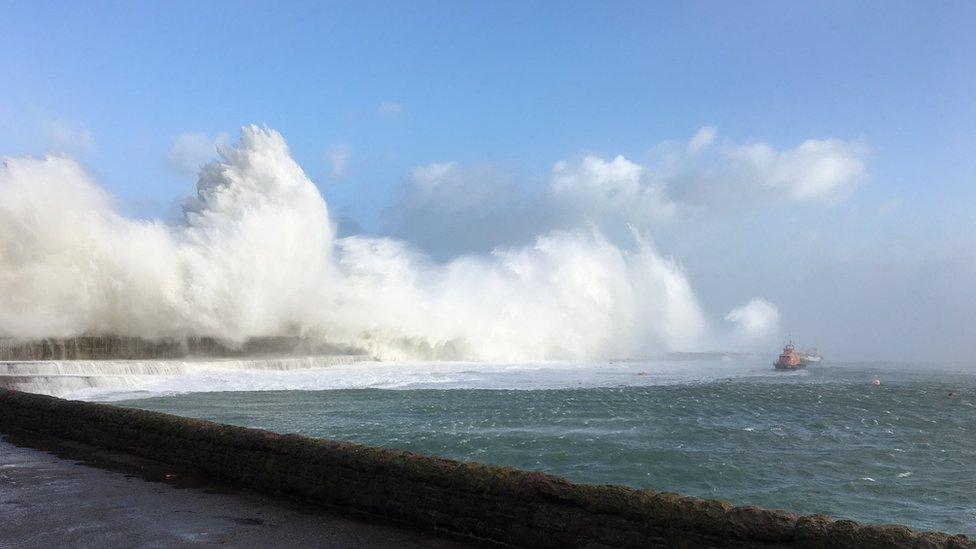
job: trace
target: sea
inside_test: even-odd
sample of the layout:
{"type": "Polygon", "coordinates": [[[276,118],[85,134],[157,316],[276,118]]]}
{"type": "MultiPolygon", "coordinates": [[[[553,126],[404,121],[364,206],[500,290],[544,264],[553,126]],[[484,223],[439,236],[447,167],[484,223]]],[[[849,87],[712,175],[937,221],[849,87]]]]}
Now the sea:
{"type": "Polygon", "coordinates": [[[422,454],[543,471],[582,483],[627,485],[809,514],[819,513],[871,523],[901,523],[917,529],[976,535],[976,369],[973,365],[830,363],[796,372],[775,372],[768,360],[734,358],[730,360],[666,360],[507,364],[459,363],[362,363],[310,370],[212,373],[168,377],[121,390],[89,390],[72,396],[237,425],[407,450],[422,454]]]}

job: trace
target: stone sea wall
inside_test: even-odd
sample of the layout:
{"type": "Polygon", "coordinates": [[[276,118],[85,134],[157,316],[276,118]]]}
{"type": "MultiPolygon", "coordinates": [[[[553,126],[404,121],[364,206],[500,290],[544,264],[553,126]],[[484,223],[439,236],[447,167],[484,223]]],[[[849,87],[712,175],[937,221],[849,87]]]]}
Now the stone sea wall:
{"type": "Polygon", "coordinates": [[[55,437],[150,458],[176,468],[259,491],[281,495],[306,502],[341,507],[404,522],[512,545],[542,547],[660,546],[679,547],[900,547],[913,548],[946,547],[975,548],[976,544],[964,536],[915,532],[903,526],[868,526],[849,521],[748,507],[735,507],[723,502],[616,486],[582,485],[541,473],[422,456],[405,452],[225,425],[166,414],[56,398],[0,389],[0,433],[26,433],[55,437]]]}
{"type": "Polygon", "coordinates": [[[194,374],[269,371],[288,371],[332,367],[370,360],[371,356],[350,354],[330,355],[317,354],[306,356],[298,355],[267,357],[210,358],[123,360],[61,360],[39,361],[0,361],[0,389],[10,389],[34,393],[62,396],[75,391],[90,389],[124,389],[138,387],[153,378],[169,377],[194,374]]]}
{"type": "Polygon", "coordinates": [[[154,340],[128,336],[106,335],[88,335],[76,337],[29,339],[0,338],[0,361],[75,360],[132,360],[171,359],[193,357],[241,357],[325,354],[341,354],[352,351],[337,348],[321,342],[300,337],[282,336],[255,337],[238,344],[232,344],[210,337],[165,338],[154,340]]]}

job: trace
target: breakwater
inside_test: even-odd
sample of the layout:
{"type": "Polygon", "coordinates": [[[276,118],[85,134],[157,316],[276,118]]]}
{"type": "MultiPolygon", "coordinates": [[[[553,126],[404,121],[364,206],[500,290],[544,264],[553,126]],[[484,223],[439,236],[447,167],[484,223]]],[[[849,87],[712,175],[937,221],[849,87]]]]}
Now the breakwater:
{"type": "Polygon", "coordinates": [[[621,487],[576,484],[546,474],[416,455],[411,453],[237,427],[165,414],[0,390],[0,432],[37,434],[71,440],[110,450],[127,452],[241,486],[317,504],[327,504],[464,535],[520,546],[552,546],[841,547],[976,547],[969,538],[938,533],[919,533],[902,526],[873,526],[819,516],[797,516],[787,512],[732,506],[723,502],[621,487]]]}
{"type": "Polygon", "coordinates": [[[145,381],[154,377],[214,373],[273,371],[288,371],[345,365],[371,359],[366,355],[318,355],[314,356],[290,356],[259,358],[192,359],[144,360],[89,360],[0,362],[0,388],[59,396],[86,389],[124,389],[138,386],[145,381]]]}
{"type": "Polygon", "coordinates": [[[278,356],[354,354],[358,351],[337,347],[315,339],[290,336],[253,337],[237,344],[226,342],[210,337],[197,337],[146,339],[138,337],[110,335],[87,335],[78,337],[27,339],[0,338],[0,361],[81,360],[139,360],[193,358],[218,358],[278,356]]]}
{"type": "Polygon", "coordinates": [[[148,376],[177,376],[186,374],[231,371],[289,370],[328,367],[371,359],[355,349],[334,346],[316,339],[288,336],[256,337],[234,344],[207,337],[152,339],[112,335],[61,338],[23,339],[0,338],[0,389],[4,388],[58,396],[86,389],[123,389],[137,384],[148,376]]]}

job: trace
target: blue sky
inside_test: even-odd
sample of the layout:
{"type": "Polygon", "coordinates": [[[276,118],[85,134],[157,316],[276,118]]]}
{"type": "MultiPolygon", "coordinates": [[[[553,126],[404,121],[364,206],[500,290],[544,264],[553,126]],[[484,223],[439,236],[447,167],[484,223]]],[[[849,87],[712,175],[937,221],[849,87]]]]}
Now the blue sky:
{"type": "MultiPolygon", "coordinates": [[[[266,124],[284,134],[295,157],[322,190],[332,210],[362,229],[407,238],[414,233],[389,223],[416,166],[452,162],[473,169],[474,178],[507,181],[511,192],[530,194],[550,184],[554,163],[588,156],[647,163],[664,141],[689,141],[703,127],[716,127],[721,142],[743,145],[762,141],[777,150],[790,150],[808,139],[863,143],[866,178],[845,198],[806,205],[786,221],[775,203],[706,221],[648,224],[664,251],[682,259],[707,309],[720,316],[747,295],[766,295],[779,304],[787,320],[856,354],[857,342],[812,322],[804,323],[800,311],[819,302],[825,288],[836,288],[849,275],[851,295],[861,296],[881,265],[904,265],[900,253],[917,259],[935,255],[947,261],[969,252],[955,271],[953,291],[933,296],[925,310],[932,325],[956,325],[974,319],[960,308],[945,312],[973,284],[972,235],[976,202],[976,5],[967,2],[4,2],[0,19],[0,155],[39,154],[57,150],[76,156],[120,200],[122,211],[140,217],[173,217],[179,198],[193,191],[194,176],[175,168],[170,160],[175,142],[187,132],[233,141],[241,124],[266,124]],[[833,271],[811,281],[774,263],[784,247],[805,258],[820,253],[833,271]],[[814,293],[816,303],[789,305],[798,294],[814,293]],[[803,248],[803,234],[821,235],[816,247],[803,248]],[[334,177],[337,151],[347,158],[334,177]],[[874,249],[886,250],[877,258],[866,259],[874,249]]],[[[915,332],[908,319],[918,304],[885,312],[898,320],[876,336],[877,346],[915,332]]],[[[887,290],[912,293],[925,268],[902,273],[887,290]]],[[[944,341],[956,350],[967,339],[961,331],[944,341]]],[[[864,304],[886,302],[884,292],[864,304]]],[[[426,243],[436,258],[438,242],[426,243]]]]}

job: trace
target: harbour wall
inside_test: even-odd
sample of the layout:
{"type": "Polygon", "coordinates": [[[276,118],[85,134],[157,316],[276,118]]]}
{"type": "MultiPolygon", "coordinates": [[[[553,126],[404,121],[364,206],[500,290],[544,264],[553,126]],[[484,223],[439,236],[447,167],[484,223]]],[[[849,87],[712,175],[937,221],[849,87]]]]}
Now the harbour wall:
{"type": "Polygon", "coordinates": [[[244,487],[306,502],[349,509],[424,527],[511,545],[541,547],[831,547],[976,548],[976,543],[964,536],[916,532],[904,526],[874,526],[820,516],[799,516],[786,512],[734,506],[724,502],[622,487],[583,485],[541,473],[417,455],[406,452],[238,427],[159,413],[0,389],[0,433],[49,436],[152,459],[180,469],[244,487]]]}
{"type": "Polygon", "coordinates": [[[85,335],[76,337],[28,339],[0,338],[0,361],[81,360],[136,360],[173,359],[193,357],[216,358],[311,355],[320,354],[350,354],[356,351],[336,347],[314,339],[291,336],[254,337],[237,344],[222,341],[212,337],[197,337],[146,339],[138,337],[111,335],[85,335]]]}
{"type": "Polygon", "coordinates": [[[122,389],[135,388],[154,377],[175,376],[204,373],[219,373],[249,371],[285,371],[331,367],[350,364],[372,359],[367,355],[337,355],[289,356],[258,358],[115,360],[54,360],[48,361],[0,362],[0,389],[9,389],[58,396],[85,389],[122,389]]]}

